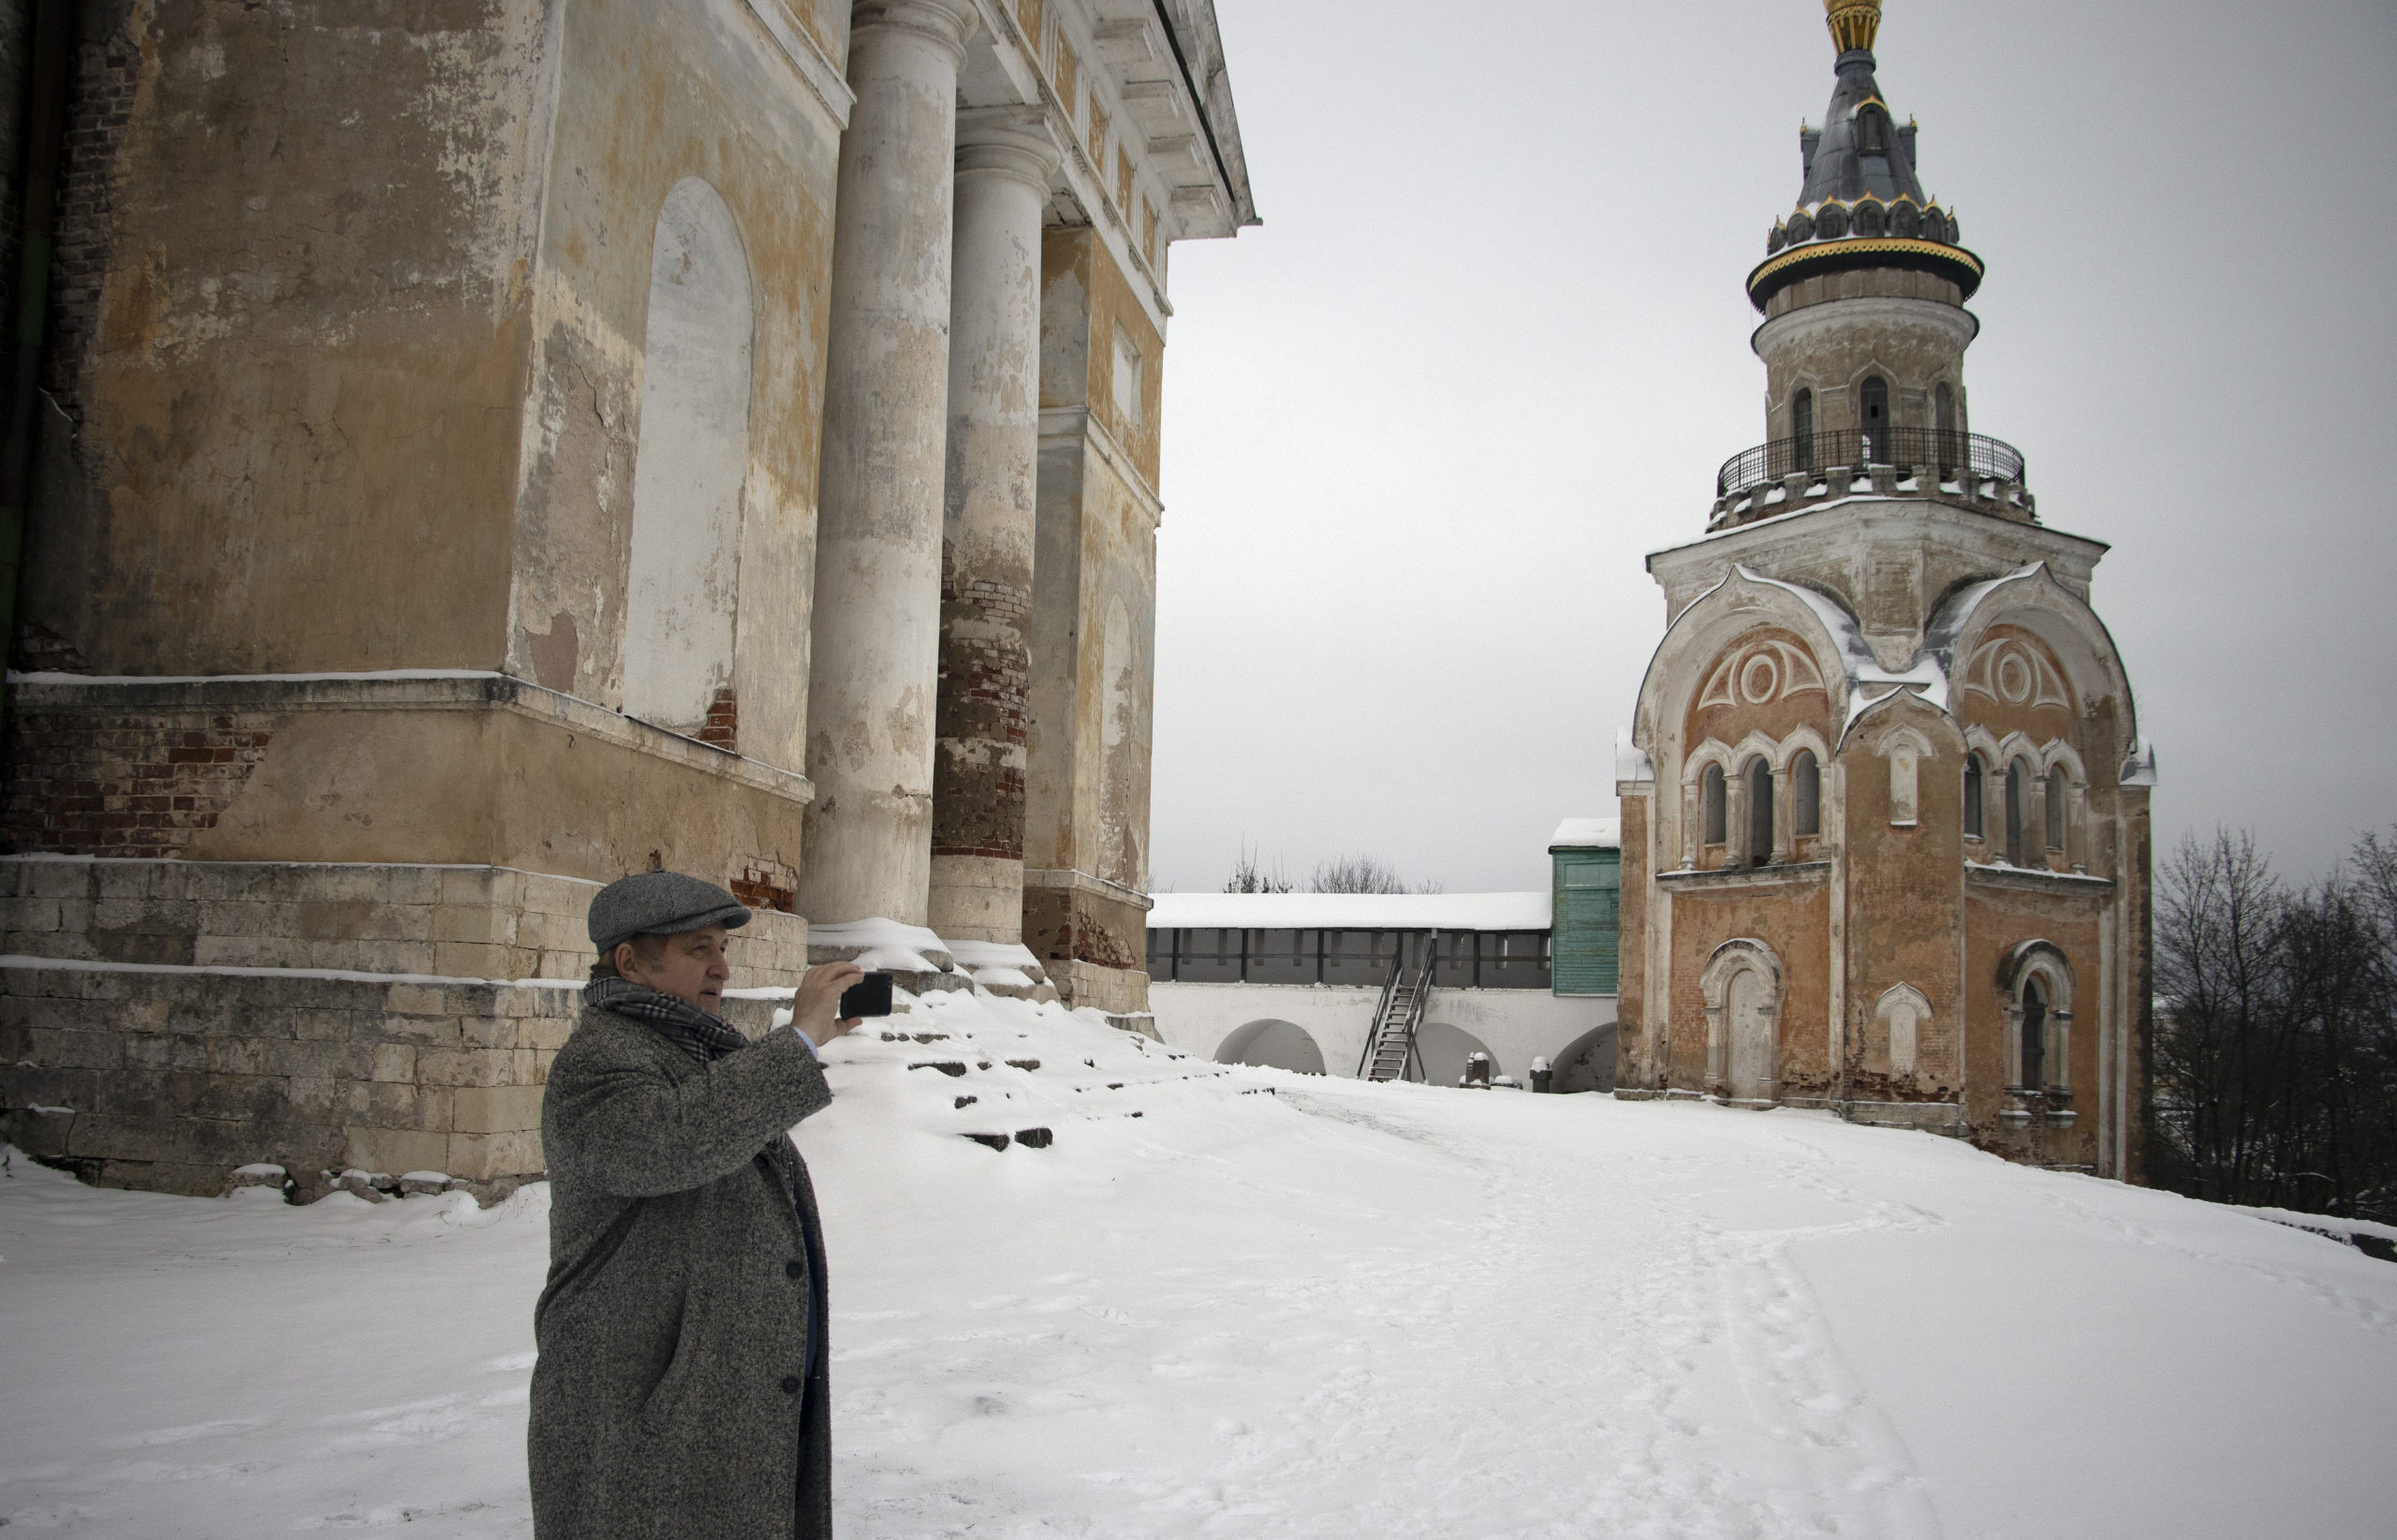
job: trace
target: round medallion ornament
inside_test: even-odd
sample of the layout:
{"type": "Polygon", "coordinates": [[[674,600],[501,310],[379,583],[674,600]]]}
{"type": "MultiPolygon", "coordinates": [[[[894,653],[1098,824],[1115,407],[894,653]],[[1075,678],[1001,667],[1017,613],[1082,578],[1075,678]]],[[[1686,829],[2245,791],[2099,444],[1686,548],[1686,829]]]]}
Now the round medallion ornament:
{"type": "Polygon", "coordinates": [[[1740,675],[1742,694],[1749,704],[1765,704],[1776,698],[1779,692],[1779,670],[1772,655],[1760,653],[1750,657],[1743,667],[1740,675]]]}
{"type": "Polygon", "coordinates": [[[2021,653],[2009,652],[1999,660],[1995,672],[1995,679],[2000,696],[2008,703],[2019,704],[2029,697],[2035,682],[2032,668],[2028,660],[2021,653]]]}

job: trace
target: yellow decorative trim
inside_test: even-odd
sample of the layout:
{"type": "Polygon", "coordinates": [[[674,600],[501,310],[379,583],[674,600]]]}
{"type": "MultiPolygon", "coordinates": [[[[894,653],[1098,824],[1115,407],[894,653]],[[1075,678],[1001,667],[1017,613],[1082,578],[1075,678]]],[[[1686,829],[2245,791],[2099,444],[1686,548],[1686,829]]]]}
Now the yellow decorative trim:
{"type": "Polygon", "coordinates": [[[1985,266],[1969,252],[1962,248],[1909,238],[1841,238],[1829,241],[1811,242],[1770,258],[1752,272],[1747,284],[1751,291],[1763,280],[1787,268],[1800,264],[1812,257],[1835,254],[1933,256],[1968,268],[1977,279],[1985,275],[1985,266]]]}
{"type": "Polygon", "coordinates": [[[1881,17],[1881,0],[1825,0],[1828,26],[1836,44],[1842,51],[1858,50],[1870,51],[1874,45],[1881,17]]]}

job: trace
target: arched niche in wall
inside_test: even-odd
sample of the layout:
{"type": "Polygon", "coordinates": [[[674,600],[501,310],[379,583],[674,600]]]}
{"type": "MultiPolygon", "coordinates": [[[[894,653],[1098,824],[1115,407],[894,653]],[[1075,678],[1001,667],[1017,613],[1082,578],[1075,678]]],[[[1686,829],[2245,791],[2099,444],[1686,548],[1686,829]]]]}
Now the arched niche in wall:
{"type": "Polygon", "coordinates": [[[1875,1005],[1874,1036],[1867,1046],[1867,1070],[1882,1070],[1893,1080],[1915,1076],[1921,1067],[1922,1039],[1932,1020],[1932,1007],[1924,993],[1908,984],[1898,984],[1884,992],[1875,1005]]]}
{"type": "Polygon", "coordinates": [[[713,186],[688,177],[672,187],[659,213],[654,237],[633,506],[625,642],[624,707],[625,713],[674,730],[697,734],[708,726],[712,708],[731,704],[743,502],[749,462],[753,311],[750,269],[732,213],[713,186]]]}
{"type": "Polygon", "coordinates": [[[1581,1035],[1561,1051],[1555,1061],[1551,1093],[1611,1092],[1615,1086],[1618,1041],[1618,1027],[1610,1022],[1581,1035]]]}
{"type": "Polygon", "coordinates": [[[1214,1056],[1216,1063],[1279,1068],[1303,1074],[1324,1075],[1326,1066],[1319,1046],[1311,1034],[1297,1024],[1281,1019],[1263,1019],[1244,1024],[1228,1035],[1219,1046],[1214,1056]]]}
{"type": "Polygon", "coordinates": [[[1425,1083],[1434,1086],[1456,1087],[1462,1081],[1470,1056],[1476,1052],[1490,1054],[1493,1077],[1507,1073],[1495,1056],[1478,1037],[1450,1024],[1434,1022],[1425,1024],[1418,1031],[1417,1050],[1425,1083]]]}

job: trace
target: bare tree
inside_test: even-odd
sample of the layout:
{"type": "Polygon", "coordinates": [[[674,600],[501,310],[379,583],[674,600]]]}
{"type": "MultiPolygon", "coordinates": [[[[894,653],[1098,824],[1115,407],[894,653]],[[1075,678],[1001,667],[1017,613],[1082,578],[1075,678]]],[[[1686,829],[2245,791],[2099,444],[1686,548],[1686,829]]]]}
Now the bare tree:
{"type": "Polygon", "coordinates": [[[1294,885],[1282,874],[1278,860],[1270,871],[1261,870],[1257,853],[1243,844],[1230,876],[1222,890],[1228,893],[1286,893],[1293,890],[1294,885]]]}
{"type": "Polygon", "coordinates": [[[2219,833],[2209,846],[2186,840],[2160,873],[2156,932],[2159,1009],[2154,1050],[2154,1171],[2156,1181],[2200,1197],[2377,1219],[2397,1217],[2397,847],[2374,834],[2358,843],[2351,866],[2294,892],[2273,875],[2249,836],[2219,833]]]}
{"type": "Polygon", "coordinates": [[[1395,870],[1373,856],[1345,856],[1318,863],[1309,882],[1309,891],[1316,893],[1368,893],[1372,894],[1436,893],[1444,890],[1442,885],[1433,881],[1410,887],[1395,870]]]}

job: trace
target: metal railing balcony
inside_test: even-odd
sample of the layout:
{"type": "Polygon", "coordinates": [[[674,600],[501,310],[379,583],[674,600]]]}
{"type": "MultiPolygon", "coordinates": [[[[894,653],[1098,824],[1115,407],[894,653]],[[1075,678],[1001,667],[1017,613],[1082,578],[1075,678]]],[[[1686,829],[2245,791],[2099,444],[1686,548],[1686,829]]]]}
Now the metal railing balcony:
{"type": "Polygon", "coordinates": [[[1830,431],[1773,441],[1744,451],[1725,462],[1718,475],[1716,498],[1727,498],[1795,473],[1812,473],[1839,465],[1856,469],[1883,464],[1915,472],[1934,468],[1943,481],[1965,475],[2018,483],[2024,478],[2024,457],[2013,446],[1985,435],[1931,429],[1897,427],[1868,431],[1830,431]]]}

